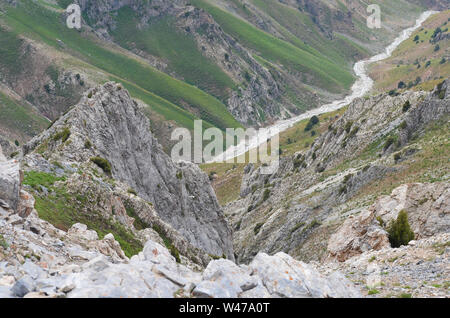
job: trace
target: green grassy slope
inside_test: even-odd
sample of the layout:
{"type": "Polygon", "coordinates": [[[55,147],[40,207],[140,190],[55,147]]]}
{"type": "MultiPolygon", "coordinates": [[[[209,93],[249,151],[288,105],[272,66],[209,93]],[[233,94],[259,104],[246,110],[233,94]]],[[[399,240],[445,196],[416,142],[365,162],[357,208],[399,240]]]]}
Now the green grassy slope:
{"type": "Polygon", "coordinates": [[[179,76],[183,77],[184,81],[214,95],[223,101],[228,96],[227,92],[234,88],[234,83],[217,65],[202,55],[198,49],[193,36],[186,35],[176,30],[175,26],[175,19],[171,17],[166,17],[159,19],[151,24],[148,28],[140,31],[137,27],[138,21],[136,17],[136,13],[129,7],[124,7],[118,11],[117,22],[117,28],[111,32],[116,42],[123,47],[130,50],[134,47],[155,56],[163,59],[168,62],[169,70],[174,72],[179,76]]]}
{"type": "Polygon", "coordinates": [[[345,66],[334,63],[321,55],[313,54],[312,48],[299,47],[275,37],[257,28],[245,21],[227,12],[205,0],[195,0],[191,2],[196,6],[204,9],[210,13],[226,32],[234,37],[243,45],[255,51],[265,59],[273,63],[277,63],[281,64],[288,69],[292,69],[302,73],[306,73],[313,76],[312,83],[320,87],[328,89],[330,91],[337,92],[350,87],[354,79],[350,72],[345,66]]]}
{"type": "Polygon", "coordinates": [[[11,139],[16,139],[22,142],[38,134],[49,125],[50,121],[38,114],[29,105],[20,103],[9,97],[0,91],[0,132],[11,139]]]}
{"type": "Polygon", "coordinates": [[[252,0],[252,3],[258,8],[270,16],[275,22],[280,24],[280,29],[282,33],[290,43],[313,54],[326,57],[335,63],[340,65],[349,66],[353,64],[355,54],[364,56],[370,54],[367,50],[356,44],[342,37],[336,37],[332,40],[325,38],[309,16],[305,13],[277,1],[269,0],[252,0]]]}
{"type": "Polygon", "coordinates": [[[227,110],[225,105],[217,99],[201,90],[184,82],[175,79],[131,57],[108,48],[76,30],[70,30],[61,22],[58,14],[33,3],[27,2],[22,4],[16,8],[9,8],[5,19],[9,25],[13,27],[14,31],[44,42],[53,47],[73,55],[113,76],[121,81],[132,83],[135,87],[133,93],[139,92],[143,100],[152,101],[149,106],[162,115],[175,114],[175,117],[166,119],[173,119],[180,123],[192,122],[193,116],[179,111],[180,107],[193,109],[197,116],[215,126],[223,129],[227,127],[236,127],[240,126],[227,110]],[[58,40],[63,42],[63,48],[58,40]]]}
{"type": "Polygon", "coordinates": [[[12,76],[18,73],[23,69],[23,65],[20,58],[21,54],[21,49],[23,41],[13,33],[8,31],[0,26],[0,69],[8,75],[12,76]]]}

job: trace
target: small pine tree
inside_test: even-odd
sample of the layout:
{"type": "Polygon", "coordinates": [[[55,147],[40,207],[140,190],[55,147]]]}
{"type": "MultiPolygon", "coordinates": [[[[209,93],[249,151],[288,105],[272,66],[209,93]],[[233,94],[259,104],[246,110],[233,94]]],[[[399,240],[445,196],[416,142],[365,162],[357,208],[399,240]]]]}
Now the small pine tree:
{"type": "Polygon", "coordinates": [[[393,221],[388,229],[389,239],[391,246],[395,248],[399,247],[403,245],[407,245],[410,241],[414,239],[414,234],[410,227],[408,220],[407,212],[404,210],[400,211],[396,221],[393,221]]]}

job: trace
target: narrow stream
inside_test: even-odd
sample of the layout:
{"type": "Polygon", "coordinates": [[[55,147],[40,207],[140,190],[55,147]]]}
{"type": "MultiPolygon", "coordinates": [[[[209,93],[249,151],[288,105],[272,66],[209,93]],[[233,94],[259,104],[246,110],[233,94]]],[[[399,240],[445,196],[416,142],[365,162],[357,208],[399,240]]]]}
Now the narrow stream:
{"type": "MultiPolygon", "coordinates": [[[[351,94],[340,100],[335,101],[304,113],[300,115],[286,120],[282,120],[267,128],[269,131],[268,137],[272,137],[288,129],[298,122],[305,119],[325,113],[331,112],[339,109],[349,104],[356,99],[364,96],[371,91],[374,83],[367,73],[369,64],[386,59],[391,56],[394,51],[402,42],[406,40],[431,16],[437,13],[436,11],[425,11],[416,21],[415,26],[404,30],[401,33],[383,52],[368,59],[357,62],[354,66],[354,72],[358,78],[352,87],[351,94]]],[[[215,162],[221,162],[232,159],[246,153],[249,149],[253,149],[266,142],[266,140],[258,140],[257,136],[252,136],[247,142],[243,141],[236,146],[231,147],[224,153],[214,158],[210,163],[215,162]]]]}

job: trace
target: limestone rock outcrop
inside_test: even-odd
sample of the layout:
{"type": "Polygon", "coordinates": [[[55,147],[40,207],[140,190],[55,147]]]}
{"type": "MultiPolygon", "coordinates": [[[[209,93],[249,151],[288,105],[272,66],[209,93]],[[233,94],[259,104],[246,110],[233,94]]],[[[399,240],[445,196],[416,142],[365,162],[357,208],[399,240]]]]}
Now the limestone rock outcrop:
{"type": "Polygon", "coordinates": [[[230,230],[207,176],[195,165],[188,163],[176,164],[165,154],[150,130],[150,122],[131,98],[128,92],[118,84],[108,83],[91,90],[84,95],[79,104],[54,123],[52,127],[26,145],[26,154],[36,148],[47,160],[78,164],[90,162],[93,157],[99,157],[109,163],[111,172],[107,169],[106,173],[111,173],[112,177],[127,184],[142,198],[153,204],[159,216],[182,234],[192,244],[210,254],[219,256],[226,255],[230,260],[234,258],[230,230]]]}
{"type": "Polygon", "coordinates": [[[19,201],[21,178],[22,178],[19,161],[13,160],[11,161],[0,161],[0,207],[7,209],[11,209],[15,210],[17,208],[19,201]]]}
{"type": "Polygon", "coordinates": [[[339,261],[344,261],[359,254],[373,250],[379,250],[390,247],[388,235],[382,225],[387,228],[391,222],[396,219],[400,211],[405,210],[408,215],[408,220],[416,239],[421,239],[444,233],[448,233],[450,229],[450,185],[446,182],[420,184],[422,183],[405,184],[393,190],[391,194],[379,197],[373,205],[356,217],[350,216],[339,229],[329,240],[328,249],[331,258],[335,258],[339,261]]]}
{"type": "Polygon", "coordinates": [[[124,256],[118,243],[111,234],[106,235],[103,240],[99,240],[96,232],[88,230],[85,224],[75,224],[67,234],[32,215],[25,219],[13,214],[7,216],[0,214],[0,298],[19,297],[33,298],[40,297],[66,297],[70,298],[101,297],[147,297],[151,298],[164,297],[211,297],[218,298],[243,297],[361,297],[360,292],[341,274],[322,275],[314,267],[295,260],[283,252],[273,256],[260,253],[250,265],[237,265],[229,260],[221,259],[211,261],[205,270],[200,273],[176,262],[175,257],[163,246],[151,240],[146,243],[143,251],[129,259],[124,256]]]}

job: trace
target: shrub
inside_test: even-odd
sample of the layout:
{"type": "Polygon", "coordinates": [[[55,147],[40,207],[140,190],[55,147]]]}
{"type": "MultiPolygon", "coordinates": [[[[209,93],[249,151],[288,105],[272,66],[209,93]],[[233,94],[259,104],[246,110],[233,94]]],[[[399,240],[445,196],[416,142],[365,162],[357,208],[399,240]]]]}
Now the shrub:
{"type": "Polygon", "coordinates": [[[310,131],[313,127],[319,123],[319,118],[316,116],[312,116],[309,121],[304,130],[305,132],[310,131]]]}
{"type": "Polygon", "coordinates": [[[401,157],[400,153],[396,153],[394,156],[394,158],[395,162],[399,161],[401,158],[401,157]]]}
{"type": "Polygon", "coordinates": [[[406,86],[406,84],[402,81],[401,80],[398,84],[398,88],[401,89],[405,88],[406,86]]]}
{"type": "Polygon", "coordinates": [[[389,136],[386,141],[384,145],[384,150],[386,151],[396,140],[397,139],[393,136],[389,136]]]}
{"type": "Polygon", "coordinates": [[[414,239],[414,234],[410,227],[408,220],[407,212],[405,210],[401,210],[396,220],[391,223],[388,230],[389,236],[389,240],[392,247],[399,247],[403,245],[407,245],[410,241],[414,239]]]}
{"type": "Polygon", "coordinates": [[[353,121],[350,121],[346,123],[345,127],[345,131],[348,133],[350,133],[351,128],[353,124],[353,121]]]}
{"type": "Polygon", "coordinates": [[[0,245],[3,249],[7,250],[5,249],[8,249],[8,245],[6,241],[2,235],[0,233],[0,245]]]}
{"type": "Polygon", "coordinates": [[[126,191],[130,194],[132,194],[136,196],[138,195],[136,191],[137,190],[132,189],[134,188],[130,188],[126,191]]]}
{"type": "Polygon", "coordinates": [[[254,234],[257,235],[264,224],[265,223],[259,223],[255,226],[254,230],[254,234]]]}
{"type": "Polygon", "coordinates": [[[446,90],[442,88],[444,87],[443,86],[444,82],[441,82],[441,83],[437,85],[437,92],[438,96],[440,99],[444,99],[445,97],[446,90]]]}
{"type": "Polygon", "coordinates": [[[15,145],[19,147],[20,145],[19,141],[17,140],[14,141],[15,145]]]}
{"type": "Polygon", "coordinates": [[[400,125],[399,127],[402,129],[406,129],[407,128],[407,124],[406,121],[403,121],[400,125]]]}
{"type": "Polygon", "coordinates": [[[265,201],[269,198],[271,191],[269,189],[265,189],[264,193],[263,194],[263,201],[265,201]]]}
{"type": "Polygon", "coordinates": [[[92,157],[90,160],[103,170],[106,174],[111,174],[112,170],[112,169],[111,165],[109,161],[103,158],[99,157],[92,157]]]}
{"type": "Polygon", "coordinates": [[[379,216],[377,216],[376,219],[379,223],[380,226],[383,227],[384,227],[384,223],[383,219],[379,216]]]}
{"type": "Polygon", "coordinates": [[[92,148],[92,144],[90,140],[86,140],[84,146],[87,150],[88,149],[92,148]]]}
{"type": "Polygon", "coordinates": [[[183,174],[182,171],[178,171],[176,175],[177,179],[181,180],[183,178],[183,174]]]}
{"type": "Polygon", "coordinates": [[[245,71],[244,76],[245,80],[248,82],[250,82],[252,78],[251,77],[250,73],[247,71],[245,71]]]}
{"type": "Polygon", "coordinates": [[[300,167],[301,167],[304,162],[304,159],[301,155],[300,157],[295,159],[294,162],[293,167],[294,165],[294,169],[296,169],[300,167]]]}
{"type": "Polygon", "coordinates": [[[349,137],[353,137],[358,133],[359,129],[359,127],[355,127],[350,133],[349,137]]]}
{"type": "Polygon", "coordinates": [[[368,295],[372,295],[377,294],[380,292],[376,289],[370,289],[368,293],[368,295]]]}
{"type": "Polygon", "coordinates": [[[406,112],[410,109],[411,105],[409,100],[407,100],[404,104],[402,108],[402,111],[405,113],[406,112]]]}
{"type": "Polygon", "coordinates": [[[65,140],[66,142],[70,136],[71,132],[70,132],[69,128],[66,127],[61,131],[55,134],[53,138],[54,142],[55,141],[61,140],[64,144],[65,140]]]}
{"type": "Polygon", "coordinates": [[[343,180],[343,183],[346,184],[348,183],[353,176],[352,174],[349,174],[345,176],[343,180]]]}

